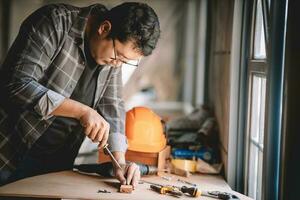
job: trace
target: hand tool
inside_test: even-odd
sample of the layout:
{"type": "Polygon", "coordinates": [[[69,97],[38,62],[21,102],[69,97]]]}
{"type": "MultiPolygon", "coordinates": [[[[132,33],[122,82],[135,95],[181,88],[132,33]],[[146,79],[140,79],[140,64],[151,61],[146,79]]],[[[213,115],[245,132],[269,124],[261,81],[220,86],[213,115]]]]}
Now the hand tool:
{"type": "Polygon", "coordinates": [[[181,188],[180,186],[180,191],[183,193],[188,194],[193,197],[197,197],[201,196],[202,193],[201,190],[200,190],[196,187],[192,187],[182,186],[181,188]]]}
{"type": "Polygon", "coordinates": [[[172,186],[162,186],[154,185],[150,185],[150,188],[155,191],[161,194],[167,194],[178,197],[182,196],[182,192],[180,191],[176,188],[172,186]]]}
{"type": "Polygon", "coordinates": [[[193,197],[206,196],[218,199],[225,200],[240,200],[238,199],[240,198],[235,195],[230,193],[217,191],[202,191],[196,187],[192,187],[182,186],[183,187],[175,186],[169,186],[156,183],[149,181],[144,180],[140,180],[139,184],[140,183],[145,183],[150,184],[150,187],[159,192],[157,188],[166,188],[166,187],[170,189],[171,188],[177,188],[177,191],[175,190],[177,192],[180,191],[181,193],[188,194],[193,197]],[[157,187],[154,189],[154,187],[155,186],[157,187]],[[151,186],[152,184],[152,188],[151,186]]]}
{"type": "Polygon", "coordinates": [[[170,176],[160,176],[161,178],[165,180],[170,181],[172,180],[172,177],[170,176]]]}
{"type": "Polygon", "coordinates": [[[99,188],[98,193],[111,193],[111,192],[104,189],[105,190],[100,189],[99,188]]]}
{"type": "Polygon", "coordinates": [[[198,186],[197,185],[193,183],[180,179],[177,180],[177,181],[190,185],[194,187],[198,186]]]}
{"type": "MultiPolygon", "coordinates": [[[[89,164],[85,164],[75,165],[74,164],[73,169],[79,170],[80,172],[91,173],[96,173],[102,176],[107,177],[113,177],[114,175],[112,162],[104,162],[106,163],[97,164],[99,163],[89,164]]],[[[156,174],[158,170],[157,167],[153,166],[146,165],[137,163],[137,164],[139,167],[141,175],[147,175],[156,174]]]]}
{"type": "Polygon", "coordinates": [[[177,186],[173,186],[163,185],[156,183],[148,181],[142,180],[139,182],[151,184],[150,185],[151,188],[151,185],[154,185],[161,188],[167,187],[169,188],[173,188],[173,190],[182,192],[183,193],[188,194],[193,197],[197,197],[201,196],[202,192],[198,188],[194,187],[190,187],[184,186],[181,187],[177,186]],[[177,188],[177,190],[174,189],[177,188]]]}
{"type": "Polygon", "coordinates": [[[139,183],[140,184],[146,183],[151,185],[164,186],[164,185],[152,182],[144,180],[140,180],[139,183]]]}
{"type": "Polygon", "coordinates": [[[230,193],[217,191],[202,191],[195,187],[190,187],[182,186],[180,189],[181,192],[187,194],[188,194],[193,197],[206,196],[215,198],[225,200],[239,200],[239,198],[235,195],[230,193]]]}
{"type": "Polygon", "coordinates": [[[203,195],[201,196],[206,196],[218,199],[225,200],[240,200],[238,199],[240,198],[235,195],[230,193],[217,191],[209,191],[201,194],[203,195]]]}
{"type": "Polygon", "coordinates": [[[123,170],[119,163],[118,162],[108,148],[108,144],[105,144],[103,148],[110,157],[114,165],[115,164],[119,169],[123,170]]]}

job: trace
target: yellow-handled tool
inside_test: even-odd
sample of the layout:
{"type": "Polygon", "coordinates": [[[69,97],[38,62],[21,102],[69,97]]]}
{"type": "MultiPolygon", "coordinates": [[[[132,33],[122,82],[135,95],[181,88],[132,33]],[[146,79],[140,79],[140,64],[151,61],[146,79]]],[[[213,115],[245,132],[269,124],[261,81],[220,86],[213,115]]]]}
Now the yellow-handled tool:
{"type": "Polygon", "coordinates": [[[167,194],[178,197],[183,195],[182,192],[172,186],[164,186],[154,185],[150,185],[150,188],[155,191],[161,194],[167,194]]]}
{"type": "Polygon", "coordinates": [[[201,190],[196,187],[192,187],[182,186],[181,188],[180,186],[180,191],[183,193],[188,194],[193,197],[197,197],[201,196],[202,193],[201,190]]]}

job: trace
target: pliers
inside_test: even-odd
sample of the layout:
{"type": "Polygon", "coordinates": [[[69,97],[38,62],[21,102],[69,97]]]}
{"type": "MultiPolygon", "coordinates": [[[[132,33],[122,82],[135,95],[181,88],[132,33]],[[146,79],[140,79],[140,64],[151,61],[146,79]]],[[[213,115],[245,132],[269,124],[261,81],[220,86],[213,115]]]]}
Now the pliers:
{"type": "Polygon", "coordinates": [[[206,196],[218,199],[225,200],[240,200],[239,197],[238,197],[235,195],[230,193],[217,191],[208,191],[204,193],[202,193],[202,196],[206,196]]]}

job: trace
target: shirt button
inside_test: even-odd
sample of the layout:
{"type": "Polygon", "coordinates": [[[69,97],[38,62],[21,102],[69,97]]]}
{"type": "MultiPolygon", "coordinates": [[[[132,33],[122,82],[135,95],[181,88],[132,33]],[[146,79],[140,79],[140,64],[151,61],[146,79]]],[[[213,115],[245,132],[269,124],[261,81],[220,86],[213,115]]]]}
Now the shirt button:
{"type": "Polygon", "coordinates": [[[45,129],[47,126],[47,124],[45,123],[43,125],[45,129]]]}
{"type": "Polygon", "coordinates": [[[81,61],[80,64],[85,65],[85,61],[81,61]]]}
{"type": "Polygon", "coordinates": [[[73,88],[73,84],[71,84],[70,83],[69,88],[73,88]]]}

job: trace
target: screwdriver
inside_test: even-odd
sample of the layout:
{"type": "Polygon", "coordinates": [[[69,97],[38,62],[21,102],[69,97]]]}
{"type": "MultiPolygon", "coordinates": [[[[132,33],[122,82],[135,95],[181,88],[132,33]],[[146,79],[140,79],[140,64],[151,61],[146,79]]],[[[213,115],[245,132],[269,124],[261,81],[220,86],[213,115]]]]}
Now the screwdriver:
{"type": "Polygon", "coordinates": [[[180,186],[180,190],[183,194],[184,193],[188,194],[193,197],[197,197],[201,196],[202,193],[201,190],[197,189],[199,188],[193,187],[182,186],[181,188],[180,186]]]}
{"type": "Polygon", "coordinates": [[[207,192],[203,192],[202,196],[206,196],[219,199],[224,200],[239,200],[241,199],[237,196],[233,194],[227,192],[213,191],[209,191],[207,192]]]}
{"type": "MultiPolygon", "coordinates": [[[[165,186],[160,184],[147,181],[143,181],[145,180],[141,181],[145,183],[151,184],[150,187],[155,190],[155,187],[153,186],[156,186],[156,190],[157,192],[158,188],[176,188],[183,193],[188,194],[193,197],[197,197],[201,196],[202,192],[198,188],[194,187],[190,187],[184,186],[181,187],[177,186],[165,186]]],[[[160,192],[159,190],[158,192],[160,192]]],[[[178,197],[178,194],[177,195],[178,197]]]]}
{"type": "Polygon", "coordinates": [[[175,187],[171,186],[164,186],[154,185],[150,185],[150,188],[155,191],[161,194],[167,194],[178,197],[182,196],[182,192],[176,189],[175,187]]]}
{"type": "MultiPolygon", "coordinates": [[[[121,167],[119,163],[115,158],[111,152],[108,148],[108,144],[105,144],[103,148],[104,151],[108,154],[111,159],[113,164],[115,164],[124,174],[124,171],[122,167],[121,167]]],[[[127,184],[127,178],[126,180],[126,186],[127,184]]],[[[126,179],[126,176],[125,177],[126,179]]]]}
{"type": "Polygon", "coordinates": [[[108,148],[108,144],[105,144],[103,148],[110,157],[112,161],[119,169],[123,170],[119,163],[118,162],[108,148]]]}

